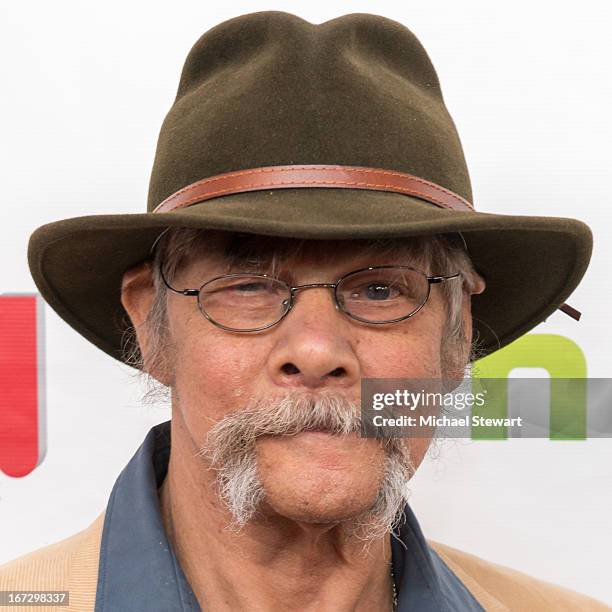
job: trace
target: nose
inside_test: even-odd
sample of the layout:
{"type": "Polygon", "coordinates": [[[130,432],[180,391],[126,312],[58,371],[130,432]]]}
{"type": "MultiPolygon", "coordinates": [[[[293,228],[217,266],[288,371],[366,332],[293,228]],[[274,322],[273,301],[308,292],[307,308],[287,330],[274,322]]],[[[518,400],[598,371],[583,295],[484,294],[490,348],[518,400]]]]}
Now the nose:
{"type": "Polygon", "coordinates": [[[336,309],[330,289],[317,287],[297,292],[292,310],[275,329],[275,342],[268,361],[269,374],[277,385],[283,387],[318,389],[323,388],[347,389],[356,386],[360,380],[360,368],[358,358],[354,351],[355,336],[358,332],[342,312],[336,309]]]}

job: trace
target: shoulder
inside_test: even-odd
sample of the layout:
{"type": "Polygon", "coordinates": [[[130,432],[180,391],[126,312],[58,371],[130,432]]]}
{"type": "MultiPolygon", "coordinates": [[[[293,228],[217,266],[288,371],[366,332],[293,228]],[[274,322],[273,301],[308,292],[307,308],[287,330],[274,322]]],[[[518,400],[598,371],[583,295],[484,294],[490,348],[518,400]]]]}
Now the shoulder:
{"type": "Polygon", "coordinates": [[[600,612],[612,610],[612,608],[599,601],[561,586],[533,577],[514,569],[488,561],[466,552],[432,540],[428,540],[429,545],[457,576],[487,610],[508,610],[512,611],[535,610],[542,612],[552,611],[559,612],[580,610],[584,612],[600,612]]]}
{"type": "Polygon", "coordinates": [[[100,548],[105,512],[103,512],[86,528],[56,543],[40,548],[0,565],[0,591],[13,590],[65,590],[70,592],[70,610],[92,610],[95,599],[100,548]]]}

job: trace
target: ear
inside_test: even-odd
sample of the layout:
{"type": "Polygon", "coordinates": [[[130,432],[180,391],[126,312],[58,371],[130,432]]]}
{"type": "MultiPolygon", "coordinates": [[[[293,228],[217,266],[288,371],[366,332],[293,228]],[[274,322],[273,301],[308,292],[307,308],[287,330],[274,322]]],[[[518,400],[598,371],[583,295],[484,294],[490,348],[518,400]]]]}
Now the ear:
{"type": "Polygon", "coordinates": [[[479,294],[483,293],[486,288],[486,283],[483,277],[479,274],[475,272],[473,279],[473,286],[469,293],[470,295],[479,294]]]}
{"type": "Polygon", "coordinates": [[[151,262],[146,261],[139,264],[127,270],[123,276],[121,290],[121,301],[124,308],[128,314],[135,328],[137,328],[145,321],[153,302],[155,295],[154,285],[152,275],[151,262]]]}
{"type": "Polygon", "coordinates": [[[150,340],[149,334],[144,324],[155,301],[155,287],[152,274],[152,265],[150,261],[145,261],[127,270],[123,275],[121,289],[121,303],[128,314],[135,329],[139,347],[144,360],[146,370],[163,384],[167,384],[165,372],[159,371],[159,364],[152,364],[148,361],[150,340]]]}

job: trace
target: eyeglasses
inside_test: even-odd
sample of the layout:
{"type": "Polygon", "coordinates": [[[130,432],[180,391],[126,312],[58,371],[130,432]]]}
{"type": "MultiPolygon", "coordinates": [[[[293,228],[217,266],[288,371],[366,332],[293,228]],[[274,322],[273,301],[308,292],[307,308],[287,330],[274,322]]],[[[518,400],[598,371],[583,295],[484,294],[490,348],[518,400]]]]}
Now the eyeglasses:
{"type": "Polygon", "coordinates": [[[459,278],[460,273],[444,276],[430,276],[412,267],[391,265],[367,267],[347,273],[333,283],[315,283],[292,286],[281,280],[266,274],[238,273],[222,275],[208,280],[198,289],[175,289],[165,279],[160,263],[160,274],[166,286],[179,295],[197,297],[199,310],[211,323],[225,330],[239,332],[255,332],[269,328],[279,323],[293,308],[297,292],[304,289],[317,288],[331,289],[336,307],[351,318],[364,323],[377,324],[397,323],[413,316],[422,309],[429,297],[432,285],[459,278]]]}

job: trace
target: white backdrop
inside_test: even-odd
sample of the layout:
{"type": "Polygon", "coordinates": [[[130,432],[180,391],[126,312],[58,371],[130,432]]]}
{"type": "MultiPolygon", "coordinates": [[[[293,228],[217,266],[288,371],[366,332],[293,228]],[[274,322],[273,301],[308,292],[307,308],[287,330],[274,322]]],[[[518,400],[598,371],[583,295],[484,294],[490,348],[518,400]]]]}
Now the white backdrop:
{"type": "MultiPolygon", "coordinates": [[[[580,217],[592,227],[596,239],[593,261],[582,284],[568,302],[584,313],[579,324],[559,312],[534,331],[563,334],[573,340],[585,351],[590,377],[611,377],[609,299],[612,294],[612,206],[610,191],[612,80],[610,74],[612,9],[609,2],[586,0],[580,3],[460,1],[397,2],[279,2],[268,4],[235,0],[218,5],[200,2],[46,2],[39,0],[5,6],[0,24],[0,97],[2,202],[0,208],[0,293],[37,291],[27,268],[26,251],[29,234],[42,223],[85,214],[143,211],[159,127],[174,98],[182,65],[190,47],[205,30],[230,17],[261,10],[285,10],[317,23],[351,12],[370,12],[393,18],[410,28],[424,44],[440,76],[445,100],[458,128],[470,168],[477,207],[483,211],[580,217]]],[[[426,461],[413,480],[412,504],[426,536],[612,603],[612,585],[607,557],[612,541],[612,439],[573,442],[525,440],[447,444],[440,458],[426,461]]],[[[152,425],[170,418],[169,407],[143,406],[133,371],[95,349],[46,307],[47,401],[47,454],[42,464],[26,478],[11,478],[0,472],[0,563],[81,530],[103,510],[115,480],[152,425]]]]}

